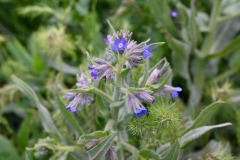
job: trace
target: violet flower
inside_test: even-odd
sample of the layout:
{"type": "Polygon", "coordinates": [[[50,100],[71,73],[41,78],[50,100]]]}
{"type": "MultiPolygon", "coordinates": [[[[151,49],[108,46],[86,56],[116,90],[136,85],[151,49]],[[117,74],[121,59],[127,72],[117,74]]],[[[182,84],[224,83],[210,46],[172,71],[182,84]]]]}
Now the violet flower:
{"type": "Polygon", "coordinates": [[[134,112],[134,117],[138,116],[140,118],[145,114],[147,114],[148,113],[146,108],[142,105],[138,98],[133,94],[132,93],[128,93],[128,98],[126,102],[127,109],[129,110],[133,110],[134,112]]]}
{"type": "Polygon", "coordinates": [[[135,92],[133,93],[137,98],[145,103],[154,103],[155,101],[155,97],[150,95],[149,92],[150,91],[142,91],[140,92],[135,92]]]}
{"type": "MultiPolygon", "coordinates": [[[[89,105],[90,105],[93,100],[93,95],[89,94],[79,93],[67,93],[66,92],[65,97],[70,103],[66,108],[66,109],[72,111],[70,112],[75,113],[79,110],[89,105]]],[[[77,82],[76,84],[77,88],[85,89],[86,88],[90,85],[89,84],[86,79],[82,76],[78,76],[77,78],[77,82]]]]}
{"type": "Polygon", "coordinates": [[[112,50],[115,51],[125,50],[126,46],[127,48],[127,43],[125,39],[123,37],[120,41],[120,39],[115,39],[115,43],[112,47],[112,50]]]}
{"type": "Polygon", "coordinates": [[[112,65],[107,62],[106,60],[99,58],[93,61],[96,63],[92,66],[87,67],[91,70],[92,70],[91,75],[94,79],[97,79],[99,75],[100,77],[101,78],[105,78],[110,81],[113,81],[115,77],[115,74],[113,73],[113,69],[112,65]]]}
{"type": "Polygon", "coordinates": [[[148,113],[147,109],[144,107],[140,107],[142,108],[138,108],[135,110],[134,117],[139,116],[137,117],[142,118],[143,115],[148,113]]]}
{"type": "Polygon", "coordinates": [[[112,43],[113,37],[114,36],[108,35],[107,34],[107,38],[104,38],[104,40],[105,44],[110,45],[112,43]]]}
{"type": "Polygon", "coordinates": [[[177,18],[178,16],[178,11],[176,10],[172,10],[170,14],[173,19],[177,18]]]}
{"type": "Polygon", "coordinates": [[[145,49],[143,53],[142,53],[145,58],[148,59],[150,58],[148,57],[152,57],[152,53],[150,51],[152,48],[149,44],[145,49]]]}
{"type": "Polygon", "coordinates": [[[98,70],[96,70],[93,66],[89,66],[88,69],[92,71],[91,73],[91,77],[95,79],[99,78],[98,77],[98,70]]]}
{"type": "Polygon", "coordinates": [[[182,91],[182,88],[178,87],[173,87],[169,85],[164,85],[163,91],[164,90],[166,92],[170,93],[172,98],[178,98],[179,97],[179,93],[177,93],[182,91]]]}

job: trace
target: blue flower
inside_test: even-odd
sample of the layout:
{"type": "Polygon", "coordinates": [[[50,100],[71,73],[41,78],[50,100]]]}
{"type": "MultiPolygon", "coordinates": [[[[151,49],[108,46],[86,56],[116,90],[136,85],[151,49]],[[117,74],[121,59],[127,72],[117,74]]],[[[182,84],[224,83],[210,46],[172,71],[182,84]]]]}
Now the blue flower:
{"type": "Polygon", "coordinates": [[[164,91],[171,93],[171,97],[174,98],[178,98],[179,97],[179,93],[177,93],[182,91],[182,88],[180,87],[173,87],[168,85],[164,85],[164,91]]]}
{"type": "Polygon", "coordinates": [[[127,43],[125,39],[123,37],[120,41],[120,39],[116,39],[115,42],[116,43],[112,46],[112,50],[114,51],[125,50],[126,46],[127,48],[127,43]]]}
{"type": "Polygon", "coordinates": [[[109,45],[112,40],[113,37],[110,35],[108,35],[106,39],[105,37],[104,40],[105,44],[109,45]]]}
{"type": "Polygon", "coordinates": [[[145,49],[143,53],[143,56],[147,59],[149,59],[149,57],[152,57],[152,53],[150,51],[152,48],[149,44],[145,49]]]}
{"type": "Polygon", "coordinates": [[[134,117],[138,116],[139,117],[141,118],[143,115],[148,113],[147,109],[145,108],[136,96],[132,93],[128,93],[128,98],[126,102],[126,106],[128,110],[130,110],[134,112],[134,117]]]}
{"type": "Polygon", "coordinates": [[[137,117],[142,118],[143,114],[147,114],[148,112],[146,108],[144,107],[140,107],[142,108],[138,108],[135,110],[134,117],[139,116],[137,117]]]}
{"type": "Polygon", "coordinates": [[[91,77],[93,77],[95,79],[99,78],[98,77],[98,69],[97,71],[94,67],[90,66],[87,68],[92,71],[91,73],[91,77]]]}
{"type": "Polygon", "coordinates": [[[170,16],[174,19],[178,17],[178,11],[176,10],[172,10],[170,15],[172,15],[170,16]]]}

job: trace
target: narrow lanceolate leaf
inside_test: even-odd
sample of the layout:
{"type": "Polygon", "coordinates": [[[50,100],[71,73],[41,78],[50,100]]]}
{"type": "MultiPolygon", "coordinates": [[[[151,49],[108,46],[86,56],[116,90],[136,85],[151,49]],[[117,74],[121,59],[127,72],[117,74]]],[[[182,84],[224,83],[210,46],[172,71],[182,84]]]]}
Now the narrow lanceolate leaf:
{"type": "Polygon", "coordinates": [[[189,142],[193,140],[198,138],[207,132],[213,129],[227,126],[232,125],[231,123],[226,123],[222,124],[209,126],[205,126],[198,128],[192,130],[187,133],[180,138],[180,143],[181,147],[183,147],[189,142]]]}
{"type": "Polygon", "coordinates": [[[192,125],[186,130],[182,133],[182,135],[186,133],[191,130],[204,125],[212,118],[217,111],[219,109],[220,105],[224,103],[223,101],[218,101],[220,102],[215,102],[205,108],[197,117],[192,125]]]}
{"type": "Polygon", "coordinates": [[[45,130],[49,132],[53,132],[57,134],[63,141],[63,138],[53,122],[50,114],[46,108],[46,107],[41,104],[36,94],[32,88],[27,84],[23,81],[17,77],[13,75],[12,78],[12,79],[17,86],[22,92],[24,94],[30,99],[34,101],[36,103],[40,116],[41,121],[43,126],[45,130]]]}
{"type": "Polygon", "coordinates": [[[101,142],[96,146],[90,150],[89,149],[88,153],[90,157],[90,159],[88,160],[102,160],[104,157],[109,148],[111,147],[115,137],[116,137],[117,133],[118,132],[115,132],[111,134],[107,137],[101,142]]]}
{"type": "Polygon", "coordinates": [[[96,139],[108,136],[109,132],[110,131],[96,131],[94,132],[89,134],[85,134],[81,136],[77,142],[79,144],[81,144],[88,140],[92,139],[96,139]]]}
{"type": "Polygon", "coordinates": [[[160,156],[155,152],[153,150],[145,149],[143,150],[141,150],[139,154],[139,156],[145,159],[149,159],[160,160],[160,156]]]}
{"type": "Polygon", "coordinates": [[[9,160],[19,160],[21,159],[17,153],[16,149],[13,147],[9,140],[4,137],[0,135],[0,159],[9,160]]]}
{"type": "Polygon", "coordinates": [[[178,156],[180,149],[180,147],[178,141],[171,145],[171,148],[169,152],[166,157],[165,157],[160,160],[176,160],[178,156]]]}

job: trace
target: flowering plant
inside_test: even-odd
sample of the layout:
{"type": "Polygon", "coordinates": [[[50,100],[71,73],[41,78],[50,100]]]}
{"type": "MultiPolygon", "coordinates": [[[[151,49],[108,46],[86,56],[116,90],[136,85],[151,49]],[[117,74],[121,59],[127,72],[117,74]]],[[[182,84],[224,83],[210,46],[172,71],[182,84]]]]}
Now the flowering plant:
{"type": "MultiPolygon", "coordinates": [[[[40,156],[48,150],[52,150],[55,153],[54,158],[66,157],[71,156],[72,159],[82,159],[99,160],[104,158],[109,160],[120,159],[146,159],[173,160],[177,159],[182,148],[186,146],[189,142],[201,136],[211,129],[227,126],[232,124],[227,123],[209,126],[203,126],[216,111],[218,106],[224,102],[216,102],[205,108],[194,121],[188,121],[182,117],[181,108],[181,104],[177,99],[183,88],[171,86],[171,79],[172,71],[169,64],[165,58],[161,59],[158,63],[150,67],[150,59],[153,55],[152,51],[156,46],[160,46],[164,43],[149,43],[149,40],[139,43],[131,39],[132,33],[127,31],[114,31],[113,35],[109,35],[103,40],[107,46],[105,53],[102,58],[93,58],[87,53],[89,65],[87,71],[91,72],[83,72],[77,76],[76,88],[70,90],[64,95],[68,103],[65,108],[56,93],[56,101],[62,114],[66,119],[68,126],[74,134],[74,137],[79,136],[77,143],[66,134],[63,136],[54,124],[47,109],[42,105],[34,92],[28,85],[16,77],[12,77],[20,89],[36,102],[41,115],[45,130],[52,134],[51,138],[40,139],[38,143],[33,147],[27,149],[35,151],[36,156],[40,156]],[[85,131],[78,125],[82,122],[78,122],[74,117],[91,108],[96,107],[100,116],[104,119],[104,128],[101,128],[94,132],[85,134],[85,131]]],[[[64,129],[64,134],[68,131],[64,129]]]]}

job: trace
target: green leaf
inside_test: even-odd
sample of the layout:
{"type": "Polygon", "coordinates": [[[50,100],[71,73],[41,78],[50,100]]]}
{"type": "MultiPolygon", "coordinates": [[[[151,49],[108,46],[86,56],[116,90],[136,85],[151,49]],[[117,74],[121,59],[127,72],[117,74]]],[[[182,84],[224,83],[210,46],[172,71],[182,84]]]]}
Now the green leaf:
{"type": "Polygon", "coordinates": [[[18,147],[21,152],[23,152],[28,144],[29,135],[32,124],[31,123],[30,124],[31,120],[30,118],[26,118],[21,124],[20,128],[17,133],[17,135],[18,147]]]}
{"type": "Polygon", "coordinates": [[[165,157],[160,160],[176,160],[180,151],[180,147],[178,141],[176,142],[175,143],[171,145],[171,148],[169,152],[166,157],[165,157]]]}
{"type": "Polygon", "coordinates": [[[215,102],[203,109],[202,111],[197,117],[192,125],[186,130],[182,133],[182,135],[189,131],[193,129],[204,125],[212,118],[219,108],[220,105],[226,103],[222,101],[218,101],[220,102],[215,102]]]}
{"type": "Polygon", "coordinates": [[[82,144],[86,142],[88,140],[92,139],[96,139],[108,136],[109,135],[109,131],[96,131],[94,132],[89,134],[85,134],[80,137],[79,138],[77,142],[78,144],[82,144]]]}
{"type": "Polygon", "coordinates": [[[123,78],[126,77],[128,73],[130,70],[130,68],[128,68],[124,69],[121,73],[121,77],[123,78]]]}
{"type": "MultiPolygon", "coordinates": [[[[103,97],[99,95],[96,95],[96,100],[98,105],[98,109],[101,114],[105,117],[106,117],[110,114],[108,105],[105,103],[103,97]]],[[[103,81],[99,81],[99,83],[98,87],[100,90],[104,90],[104,83],[103,81]]]]}
{"type": "Polygon", "coordinates": [[[9,140],[4,137],[0,135],[0,159],[9,160],[20,160],[20,158],[18,154],[17,153],[17,152],[10,142],[9,140]]]}
{"type": "Polygon", "coordinates": [[[160,156],[155,152],[152,150],[146,149],[144,149],[140,151],[139,156],[140,156],[145,159],[147,159],[160,160],[160,156]]]}
{"type": "Polygon", "coordinates": [[[115,108],[120,107],[124,104],[124,101],[119,101],[111,103],[109,107],[111,108],[115,108]]]}
{"type": "Polygon", "coordinates": [[[226,46],[223,50],[217,53],[208,54],[205,58],[208,60],[216,58],[221,58],[226,56],[233,52],[235,50],[239,49],[240,47],[240,37],[237,38],[231,41],[231,43],[226,46]]]}
{"type": "Polygon", "coordinates": [[[181,148],[183,147],[189,142],[198,138],[207,132],[213,129],[227,126],[232,125],[231,123],[226,123],[222,124],[209,126],[205,126],[194,129],[190,131],[185,134],[179,139],[180,141],[181,148]]]}
{"type": "Polygon", "coordinates": [[[112,133],[96,146],[90,150],[89,149],[88,153],[90,157],[90,159],[88,160],[100,160],[104,158],[106,153],[110,147],[111,147],[115,137],[116,137],[117,133],[118,132],[114,132],[112,133]]]}
{"type": "Polygon", "coordinates": [[[32,63],[33,59],[31,55],[28,52],[22,45],[18,40],[14,40],[12,41],[8,41],[6,45],[7,47],[7,48],[13,57],[17,60],[21,62],[30,68],[32,68],[32,63]]]}
{"type": "Polygon", "coordinates": [[[33,89],[27,84],[23,81],[17,77],[13,75],[11,77],[14,82],[17,86],[22,92],[24,94],[31,100],[32,100],[36,103],[42,124],[45,130],[49,132],[53,132],[57,134],[63,141],[63,137],[62,136],[56,127],[52,120],[51,116],[49,112],[46,108],[46,107],[41,104],[40,101],[37,96],[33,89]]]}

